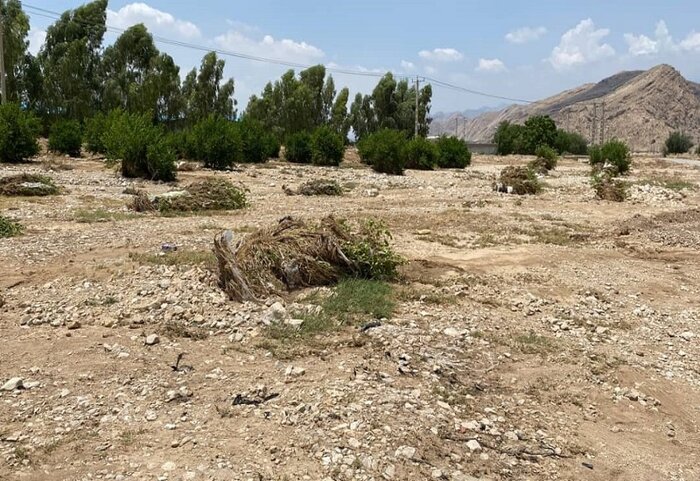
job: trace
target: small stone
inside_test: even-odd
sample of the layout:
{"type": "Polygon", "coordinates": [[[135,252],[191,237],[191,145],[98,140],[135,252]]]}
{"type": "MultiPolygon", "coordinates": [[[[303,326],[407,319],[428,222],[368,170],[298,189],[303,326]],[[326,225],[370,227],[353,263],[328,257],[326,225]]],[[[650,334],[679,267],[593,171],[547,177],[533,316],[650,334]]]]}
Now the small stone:
{"type": "Polygon", "coordinates": [[[465,332],[464,330],[460,330],[453,327],[447,327],[443,332],[446,336],[453,337],[459,337],[464,336],[465,332]]]}
{"type": "Polygon", "coordinates": [[[146,337],[145,344],[149,346],[155,345],[159,343],[160,339],[158,335],[156,334],[151,334],[146,337]]]}
{"type": "Polygon", "coordinates": [[[23,379],[19,377],[15,377],[13,378],[12,378],[8,381],[1,387],[0,386],[0,390],[5,391],[12,391],[23,388],[23,379]]]}
{"type": "Polygon", "coordinates": [[[157,418],[158,417],[156,412],[153,410],[147,410],[144,417],[147,421],[155,421],[157,418]]]}
{"type": "Polygon", "coordinates": [[[286,370],[285,371],[285,375],[288,377],[299,377],[304,375],[305,373],[305,369],[301,367],[288,366],[286,370]]]}
{"type": "Polygon", "coordinates": [[[289,319],[284,321],[285,324],[294,327],[298,328],[302,326],[305,321],[302,319],[289,319]]]}
{"type": "Polygon", "coordinates": [[[686,341],[691,341],[695,336],[693,332],[689,331],[686,331],[682,333],[678,336],[680,337],[686,341]]]}
{"type": "Polygon", "coordinates": [[[416,452],[416,448],[409,446],[402,446],[397,449],[395,453],[395,457],[399,458],[412,459],[415,457],[416,452]]]}
{"type": "Polygon", "coordinates": [[[267,309],[263,315],[262,320],[265,325],[269,325],[277,322],[282,321],[288,317],[287,311],[283,305],[279,302],[275,302],[267,309]]]}
{"type": "Polygon", "coordinates": [[[80,328],[81,328],[81,323],[78,321],[72,321],[67,325],[68,330],[76,330],[80,328]]]}
{"type": "Polygon", "coordinates": [[[482,449],[481,446],[477,440],[471,439],[473,440],[469,440],[466,444],[470,451],[475,452],[473,451],[478,451],[482,449]]]}
{"type": "Polygon", "coordinates": [[[161,468],[162,470],[167,472],[172,471],[176,469],[176,465],[174,462],[170,461],[166,462],[161,466],[161,468]]]}

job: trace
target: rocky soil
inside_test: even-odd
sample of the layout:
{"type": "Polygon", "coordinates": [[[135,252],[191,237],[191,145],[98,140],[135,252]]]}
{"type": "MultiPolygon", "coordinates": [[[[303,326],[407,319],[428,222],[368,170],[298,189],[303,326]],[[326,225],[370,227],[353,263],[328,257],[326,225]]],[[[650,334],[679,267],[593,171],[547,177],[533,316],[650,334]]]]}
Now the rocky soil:
{"type": "Polygon", "coordinates": [[[403,178],[378,175],[361,166],[351,152],[339,170],[274,162],[227,173],[181,172],[181,183],[216,174],[246,185],[251,206],[236,212],[167,217],[129,212],[128,186],[163,193],[173,186],[122,179],[97,158],[57,159],[46,156],[30,164],[0,167],[0,177],[23,172],[48,173],[64,191],[58,197],[0,198],[0,211],[25,225],[25,235],[0,241],[0,480],[451,480],[606,480],[691,481],[700,479],[700,219],[699,170],[646,158],[635,159],[627,203],[595,201],[584,162],[562,159],[539,196],[515,196],[493,192],[492,185],[504,164],[524,164],[528,158],[475,156],[474,165],[462,171],[408,172],[403,178]],[[299,314],[315,308],[308,291],[272,298],[262,305],[231,303],[218,287],[211,251],[213,237],[224,227],[240,236],[287,215],[316,218],[330,214],[348,218],[377,217],[389,224],[396,249],[409,260],[394,288],[398,304],[394,316],[365,331],[352,326],[302,341],[270,343],[269,325],[295,322],[299,314]],[[281,188],[317,178],[334,179],[347,190],[342,197],[287,196],[281,188]]]}

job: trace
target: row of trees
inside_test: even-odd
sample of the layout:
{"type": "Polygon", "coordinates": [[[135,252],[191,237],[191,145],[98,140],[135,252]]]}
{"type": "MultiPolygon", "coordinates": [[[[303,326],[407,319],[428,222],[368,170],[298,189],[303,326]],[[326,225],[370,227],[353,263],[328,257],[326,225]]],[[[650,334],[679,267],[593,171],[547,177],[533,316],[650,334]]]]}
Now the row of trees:
{"type": "MultiPolygon", "coordinates": [[[[151,35],[143,24],[136,25],[123,32],[113,44],[104,48],[107,0],[96,0],[64,13],[47,31],[46,39],[37,56],[30,55],[28,48],[29,19],[19,0],[0,0],[0,7],[5,28],[5,62],[8,73],[7,85],[8,99],[35,113],[47,128],[55,119],[73,119],[82,123],[98,112],[107,113],[114,109],[149,115],[155,123],[179,126],[192,125],[212,114],[233,120],[237,117],[234,81],[224,77],[225,62],[212,52],[205,55],[199,69],[192,69],[181,82],[180,69],[169,55],[158,50],[151,35]]],[[[310,132],[325,124],[345,139],[353,128],[357,139],[383,128],[397,129],[412,135],[416,116],[416,95],[418,99],[419,135],[427,136],[432,92],[429,84],[418,91],[405,80],[397,81],[391,73],[386,74],[369,95],[358,94],[350,107],[349,88],[337,90],[333,79],[320,64],[302,71],[297,76],[292,69],[273,83],[268,83],[260,94],[252,96],[244,114],[262,125],[282,141],[289,135],[302,131],[310,132]]]]}
{"type": "Polygon", "coordinates": [[[28,52],[29,19],[18,0],[0,1],[5,27],[5,63],[8,74],[7,89],[8,100],[19,103],[42,118],[46,127],[57,118],[83,121],[98,112],[107,112],[119,108],[134,113],[148,114],[154,121],[164,123],[186,119],[193,123],[212,113],[231,118],[235,118],[234,81],[224,79],[224,62],[213,52],[204,56],[200,68],[191,70],[181,83],[180,70],[171,57],[157,49],[152,36],[142,24],[136,25],[123,32],[113,45],[103,49],[103,40],[106,29],[107,0],[97,0],[66,12],[47,29],[46,40],[36,57],[28,52]]]}

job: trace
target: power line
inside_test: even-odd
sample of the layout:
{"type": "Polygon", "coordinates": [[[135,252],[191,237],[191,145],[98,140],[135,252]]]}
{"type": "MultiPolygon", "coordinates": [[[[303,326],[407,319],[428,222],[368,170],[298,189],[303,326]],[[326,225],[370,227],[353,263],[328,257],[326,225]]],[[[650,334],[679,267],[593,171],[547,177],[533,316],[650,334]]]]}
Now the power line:
{"type": "MultiPolygon", "coordinates": [[[[209,47],[153,35],[154,41],[163,44],[181,47],[206,52],[215,52],[220,55],[258,62],[278,65],[301,69],[306,69],[314,66],[285,60],[252,55],[239,52],[209,47]]],[[[497,95],[463,87],[429,77],[422,77],[423,81],[428,81],[440,87],[479,96],[522,103],[533,103],[532,101],[504,96],[497,95]]],[[[379,78],[384,77],[384,73],[341,68],[328,66],[324,66],[327,71],[340,74],[379,78]]],[[[61,19],[62,13],[26,4],[22,5],[34,15],[56,20],[61,19]]],[[[124,33],[125,29],[114,27],[105,26],[106,30],[112,33],[124,33]]],[[[74,18],[73,21],[89,25],[96,25],[74,18]]],[[[394,74],[397,78],[408,79],[408,75],[394,74]]]]}

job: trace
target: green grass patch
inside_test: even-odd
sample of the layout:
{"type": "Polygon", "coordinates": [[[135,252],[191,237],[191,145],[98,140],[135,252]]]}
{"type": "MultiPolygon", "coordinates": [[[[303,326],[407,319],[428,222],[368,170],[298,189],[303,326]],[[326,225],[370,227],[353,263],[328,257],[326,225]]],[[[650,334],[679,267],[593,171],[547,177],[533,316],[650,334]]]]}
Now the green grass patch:
{"type": "Polygon", "coordinates": [[[18,236],[23,232],[23,226],[17,222],[10,219],[1,215],[0,216],[0,238],[6,238],[18,236]]]}
{"type": "Polygon", "coordinates": [[[688,190],[693,191],[697,190],[697,184],[693,182],[687,181],[678,177],[672,177],[668,178],[657,178],[643,179],[636,183],[639,185],[645,185],[656,186],[679,192],[683,190],[688,190]]]}
{"type": "Polygon", "coordinates": [[[539,335],[531,331],[526,334],[522,334],[515,337],[514,340],[515,345],[523,354],[547,354],[556,350],[556,348],[554,340],[548,337],[539,335]]]}
{"type": "Polygon", "coordinates": [[[161,253],[156,254],[148,253],[129,253],[129,259],[140,264],[167,265],[167,266],[188,265],[199,265],[203,264],[212,268],[216,266],[216,257],[212,251],[178,250],[173,252],[161,253]]]}
{"type": "Polygon", "coordinates": [[[115,212],[100,208],[96,209],[80,209],[75,211],[73,215],[73,220],[79,223],[90,223],[115,221],[120,221],[134,219],[139,217],[137,214],[121,212],[115,212]]]}
{"type": "Polygon", "coordinates": [[[323,308],[319,314],[302,316],[304,323],[297,328],[282,324],[272,325],[267,330],[270,339],[281,343],[297,341],[346,326],[357,326],[373,320],[391,317],[395,308],[394,290],[392,285],[383,281],[359,279],[345,279],[338,284],[331,295],[321,300],[319,305],[323,308]]]}

